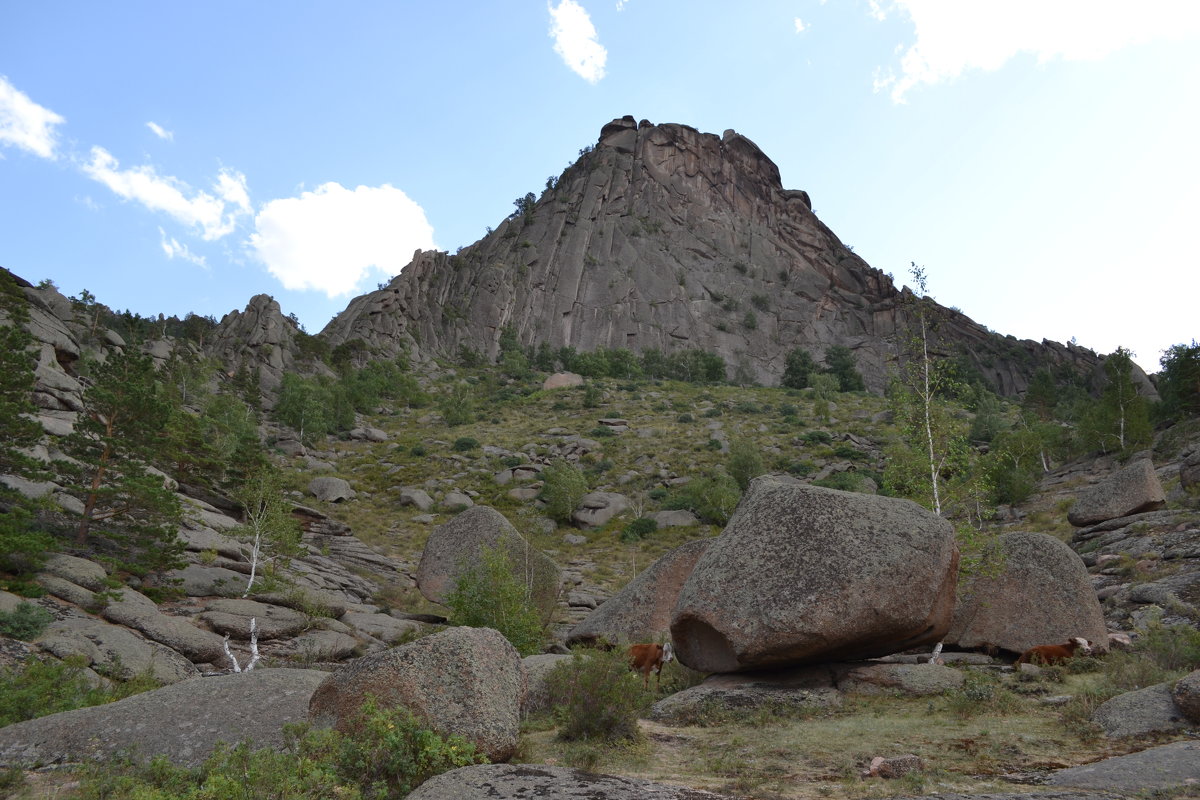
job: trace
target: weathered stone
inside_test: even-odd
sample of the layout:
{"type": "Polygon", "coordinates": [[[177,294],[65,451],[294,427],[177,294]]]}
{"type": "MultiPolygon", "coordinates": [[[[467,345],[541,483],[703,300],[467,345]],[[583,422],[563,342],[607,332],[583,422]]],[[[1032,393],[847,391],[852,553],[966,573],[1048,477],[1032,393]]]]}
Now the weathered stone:
{"type": "Polygon", "coordinates": [[[949,627],[953,608],[958,554],[952,525],[909,501],[782,483],[766,476],[753,480],[722,535],[712,540],[682,588],[670,627],[681,663],[704,672],[724,672],[880,656],[939,641],[949,627]]]}
{"type": "Polygon", "coordinates": [[[1169,685],[1164,683],[1119,695],[1103,703],[1093,712],[1092,720],[1102,728],[1107,736],[1114,738],[1145,735],[1154,733],[1177,731],[1188,727],[1187,721],[1173,700],[1169,685]]]}
{"type": "Polygon", "coordinates": [[[553,374],[546,378],[542,387],[543,390],[549,390],[574,387],[583,385],[584,381],[583,377],[575,373],[567,372],[562,372],[553,374]]]}
{"type": "Polygon", "coordinates": [[[408,635],[414,634],[422,630],[419,623],[409,620],[399,619],[384,613],[369,613],[348,611],[339,620],[350,627],[389,644],[393,644],[408,635]]]}
{"type": "Polygon", "coordinates": [[[401,506],[413,506],[425,513],[434,507],[434,502],[428,493],[422,489],[413,487],[404,487],[400,490],[399,497],[399,502],[401,506]]]}
{"type": "Polygon", "coordinates": [[[1200,723],[1200,670],[1196,670],[1178,681],[1172,691],[1172,698],[1184,717],[1194,723],[1200,723]]]}
{"type": "Polygon", "coordinates": [[[622,494],[610,492],[591,492],[582,498],[579,505],[572,515],[572,519],[576,525],[585,528],[598,528],[606,524],[613,518],[629,508],[629,499],[622,494]]]}
{"type": "Polygon", "coordinates": [[[196,564],[191,564],[183,569],[168,571],[164,578],[188,596],[195,597],[218,596],[230,596],[241,594],[247,586],[248,576],[229,569],[218,567],[208,567],[196,564]]]}
{"type": "Polygon", "coordinates": [[[1068,513],[1068,521],[1078,528],[1137,513],[1151,511],[1162,507],[1165,503],[1165,494],[1150,459],[1139,459],[1089,489],[1082,491],[1068,513]]]}
{"type": "Polygon", "coordinates": [[[58,577],[93,591],[102,591],[108,589],[107,580],[107,574],[104,568],[94,562],[81,558],[64,554],[56,554],[47,558],[41,571],[58,577]]]}
{"type": "Polygon", "coordinates": [[[938,694],[961,687],[964,682],[964,676],[959,670],[936,664],[868,664],[854,667],[839,678],[838,687],[840,691],[871,695],[898,693],[911,696],[920,696],[938,694]]]}
{"type": "Polygon", "coordinates": [[[472,498],[463,492],[453,491],[445,493],[441,505],[444,509],[459,510],[473,506],[474,502],[472,498]]]}
{"type": "MultiPolygon", "coordinates": [[[[1119,798],[1153,796],[1161,791],[1166,796],[1185,796],[1200,783],[1200,741],[1180,741],[1146,749],[1139,752],[1098,761],[1057,771],[1048,777],[1047,783],[1053,786],[1078,787],[1082,789],[1120,792],[1119,798]],[[1183,790],[1185,794],[1174,795],[1174,790],[1183,790]]],[[[1075,795],[1083,800],[1095,795],[1075,795]]],[[[1038,800],[1051,797],[1038,793],[1038,800]]],[[[1024,800],[1031,795],[1020,795],[1024,800]]]]}
{"type": "Polygon", "coordinates": [[[689,542],[667,553],[638,575],[618,593],[606,601],[572,630],[567,639],[568,644],[586,643],[591,645],[602,639],[614,644],[656,641],[669,637],[671,619],[681,588],[712,539],[705,539],[689,542]]]}
{"type": "Polygon", "coordinates": [[[464,800],[468,798],[488,798],[492,800],[524,800],[528,798],[541,798],[545,800],[692,800],[734,800],[728,796],[635,778],[600,774],[556,766],[490,764],[464,767],[437,775],[424,783],[408,796],[410,800],[464,800]]]}
{"type": "Polygon", "coordinates": [[[199,618],[214,630],[240,640],[251,639],[250,624],[253,619],[258,638],[263,641],[294,636],[307,628],[312,623],[307,615],[291,609],[247,599],[226,599],[211,601],[199,618]]]}
{"type": "Polygon", "coordinates": [[[520,712],[526,689],[526,679],[519,654],[501,634],[489,628],[452,628],[398,647],[357,659],[329,676],[313,694],[310,706],[310,718],[315,724],[346,729],[368,696],[373,696],[381,708],[404,706],[440,733],[460,735],[472,742],[493,761],[507,760],[515,751],[519,734],[520,712]]]}
{"type": "Polygon", "coordinates": [[[1080,557],[1062,541],[1046,534],[1015,532],[999,536],[999,574],[989,574],[987,565],[960,590],[952,625],[945,639],[946,644],[966,648],[998,648],[1019,654],[1036,645],[1061,643],[1078,636],[1103,646],[1108,641],[1105,620],[1089,574],[1080,557]]]}
{"type": "Polygon", "coordinates": [[[658,528],[681,527],[692,527],[700,524],[700,520],[693,512],[686,510],[663,510],[646,515],[657,523],[658,528]]]}
{"type": "Polygon", "coordinates": [[[209,756],[220,741],[231,743],[250,738],[257,748],[284,749],[283,725],[305,721],[311,693],[329,674],[313,670],[259,668],[249,672],[218,677],[193,678],[109,704],[59,713],[0,728],[0,765],[32,767],[49,764],[115,759],[120,753],[145,762],[157,755],[165,755],[170,763],[182,766],[197,766],[209,756]]]}
{"type": "Polygon", "coordinates": [[[341,502],[353,498],[356,494],[347,481],[343,479],[330,476],[321,476],[311,480],[307,487],[310,494],[325,502],[341,502]]]}
{"type": "Polygon", "coordinates": [[[444,603],[456,584],[456,575],[465,567],[476,564],[485,548],[504,548],[515,574],[532,587],[532,595],[537,608],[549,611],[557,601],[561,581],[558,567],[548,556],[533,548],[499,512],[487,506],[476,505],[462,512],[432,531],[424,549],[415,577],[421,593],[432,602],[444,603]]]}
{"type": "Polygon", "coordinates": [[[160,613],[155,603],[139,593],[127,587],[117,590],[120,599],[109,603],[100,613],[105,619],[138,630],[151,639],[181,653],[197,664],[224,661],[222,637],[197,627],[183,618],[164,615],[160,613]]]}
{"type": "Polygon", "coordinates": [[[162,684],[171,684],[199,675],[197,668],[180,654],[163,645],[144,639],[126,628],[108,624],[90,617],[69,617],[51,624],[37,642],[40,648],[60,659],[76,656],[85,659],[87,665],[119,680],[128,680],[147,673],[162,684]]]}
{"type": "Polygon", "coordinates": [[[719,723],[726,718],[751,715],[759,711],[803,711],[841,707],[843,698],[834,686],[834,672],[826,667],[815,666],[789,670],[757,673],[712,675],[699,684],[671,695],[655,703],[649,714],[649,719],[669,725],[690,725],[719,723]]]}

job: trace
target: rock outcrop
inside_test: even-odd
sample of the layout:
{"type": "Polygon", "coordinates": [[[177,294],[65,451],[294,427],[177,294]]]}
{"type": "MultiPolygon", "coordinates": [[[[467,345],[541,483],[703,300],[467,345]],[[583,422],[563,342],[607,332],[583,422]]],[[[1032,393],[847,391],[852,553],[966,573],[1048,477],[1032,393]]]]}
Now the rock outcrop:
{"type": "Polygon", "coordinates": [[[0,766],[36,766],[112,759],[123,754],[145,762],[160,754],[178,766],[198,766],[212,753],[219,741],[234,743],[251,738],[256,748],[284,748],[283,725],[305,721],[311,693],[329,674],[314,670],[286,669],[257,669],[246,673],[192,679],[105,705],[63,712],[0,728],[0,766]]]}
{"type": "Polygon", "coordinates": [[[682,587],[670,629],[681,663],[704,672],[729,672],[879,656],[939,641],[950,626],[954,602],[958,553],[951,524],[908,501],[787,483],[765,476],[754,479],[723,533],[711,542],[682,587]]]}
{"type": "Polygon", "coordinates": [[[542,798],[546,800],[678,800],[734,800],[728,796],[629,777],[599,774],[563,767],[525,764],[519,765],[491,765],[463,767],[431,778],[409,795],[410,800],[462,800],[466,798],[490,798],[494,800],[515,800],[529,798],[542,798]]]}
{"type": "Polygon", "coordinates": [[[1064,543],[1044,533],[1012,532],[998,537],[998,573],[988,564],[961,589],[951,628],[946,637],[946,644],[966,648],[997,648],[1019,654],[1036,645],[1061,643],[1078,635],[1102,646],[1107,642],[1107,631],[1103,614],[1086,567],[1080,557],[1064,543]]]}
{"type": "MultiPolygon", "coordinates": [[[[718,137],[680,124],[655,124],[626,117],[604,125],[598,141],[529,208],[506,219],[489,236],[455,254],[421,251],[386,287],[357,298],[321,332],[331,346],[359,339],[376,353],[455,356],[461,344],[495,358],[502,329],[513,328],[524,345],[572,346],[583,352],[602,347],[671,351],[693,347],[721,354],[727,363],[767,383],[777,383],[791,348],[806,347],[819,361],[831,344],[850,347],[870,390],[882,390],[914,297],[896,288],[890,276],[867,265],[815,216],[807,193],[783,188],[777,166],[749,139],[731,130],[718,137]]],[[[1037,366],[1065,367],[1090,375],[1098,362],[1094,353],[1072,345],[1018,340],[993,333],[956,311],[933,305],[943,339],[938,354],[965,356],[996,391],[1011,396],[1023,391],[1037,366]]]]}

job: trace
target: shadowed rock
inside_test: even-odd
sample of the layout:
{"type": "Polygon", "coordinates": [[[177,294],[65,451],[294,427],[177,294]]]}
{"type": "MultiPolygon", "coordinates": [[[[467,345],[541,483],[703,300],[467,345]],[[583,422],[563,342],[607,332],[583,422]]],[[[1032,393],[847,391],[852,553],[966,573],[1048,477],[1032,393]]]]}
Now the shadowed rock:
{"type": "Polygon", "coordinates": [[[704,672],[728,672],[885,655],[940,640],[949,626],[953,609],[958,553],[951,524],[911,502],[786,483],[764,476],[753,481],[723,533],[711,542],[682,588],[670,628],[681,663],[704,672]]]}
{"type": "Polygon", "coordinates": [[[1062,541],[1046,534],[1018,532],[1000,535],[996,557],[961,590],[946,643],[964,648],[995,647],[1019,654],[1036,645],[1057,644],[1079,635],[1103,647],[1108,642],[1105,620],[1087,569],[1078,555],[1062,541]]]}

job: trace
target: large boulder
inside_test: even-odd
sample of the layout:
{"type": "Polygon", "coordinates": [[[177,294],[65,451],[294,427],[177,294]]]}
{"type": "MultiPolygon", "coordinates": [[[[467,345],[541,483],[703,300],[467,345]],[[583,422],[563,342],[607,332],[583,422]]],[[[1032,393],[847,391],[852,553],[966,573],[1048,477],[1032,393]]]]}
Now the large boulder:
{"type": "Polygon", "coordinates": [[[689,542],[665,554],[636,577],[618,593],[604,602],[573,629],[566,640],[568,644],[593,644],[602,639],[614,644],[653,641],[657,641],[669,635],[672,615],[682,587],[711,540],[703,539],[689,542]]]}
{"type": "Polygon", "coordinates": [[[615,517],[629,508],[630,503],[627,497],[621,494],[612,492],[593,492],[583,496],[572,515],[572,521],[581,528],[597,528],[602,527],[615,517]]]}
{"type": "Polygon", "coordinates": [[[289,669],[257,669],[248,672],[217,677],[197,677],[109,704],[59,713],[0,728],[0,766],[31,767],[62,762],[73,763],[95,759],[108,760],[124,754],[143,762],[162,754],[175,765],[196,766],[203,762],[221,741],[233,743],[250,738],[256,748],[284,749],[283,725],[305,721],[311,693],[329,673],[313,670],[289,669]]]}
{"type": "Polygon", "coordinates": [[[1159,509],[1165,504],[1165,494],[1150,459],[1139,459],[1093,486],[1081,492],[1068,513],[1068,522],[1077,527],[1083,527],[1132,514],[1159,509]]]}
{"type": "Polygon", "coordinates": [[[958,554],[952,525],[909,501],[785,483],[766,476],[754,479],[723,533],[711,542],[682,588],[670,627],[680,662],[703,672],[725,672],[880,656],[939,641],[949,627],[953,612],[958,554]]]}
{"type": "Polygon", "coordinates": [[[490,764],[464,767],[434,776],[408,795],[409,800],[463,800],[467,798],[488,798],[492,800],[514,800],[532,798],[547,800],[647,800],[734,800],[728,796],[629,777],[599,774],[559,766],[490,764]]]}
{"type": "Polygon", "coordinates": [[[1125,693],[1112,698],[1099,706],[1092,714],[1092,721],[1099,725],[1109,738],[1131,737],[1135,736],[1142,737],[1152,734],[1179,731],[1189,727],[1187,720],[1174,701],[1169,685],[1164,683],[1125,693]]]}
{"type": "Polygon", "coordinates": [[[320,476],[312,479],[307,487],[309,493],[318,499],[327,502],[341,502],[353,498],[356,494],[347,481],[343,479],[331,476],[320,476]]]}
{"type": "MultiPolygon", "coordinates": [[[[1119,797],[1188,797],[1200,783],[1200,741],[1178,741],[1124,755],[1056,771],[1046,779],[1050,786],[1063,786],[1117,793],[1119,797]]],[[[1054,795],[1034,795],[1022,794],[1019,799],[1053,800],[1054,795]]],[[[1093,795],[1090,791],[1086,794],[1072,795],[1080,800],[1103,800],[1102,796],[1093,795]]],[[[947,795],[942,795],[942,800],[948,800],[947,795]]]]}
{"type": "Polygon", "coordinates": [[[573,656],[565,654],[546,653],[528,656],[522,659],[527,678],[527,692],[522,711],[523,716],[543,713],[549,711],[553,706],[553,698],[550,692],[548,676],[559,663],[572,661],[573,656]]]}
{"type": "Polygon", "coordinates": [[[381,708],[405,707],[442,735],[462,735],[493,761],[506,761],[515,752],[519,736],[520,714],[526,691],[526,678],[521,659],[515,648],[499,633],[491,628],[452,628],[395,648],[354,660],[329,676],[314,692],[310,706],[310,719],[316,724],[348,731],[366,699],[373,696],[381,708]]]}
{"type": "Polygon", "coordinates": [[[1042,533],[1013,532],[1000,536],[994,562],[987,562],[960,592],[951,627],[945,642],[963,648],[997,648],[1020,654],[1035,645],[1061,643],[1078,636],[1103,645],[1108,641],[1105,619],[1086,567],[1080,557],[1062,541],[1042,533]]]}
{"type": "Polygon", "coordinates": [[[517,531],[500,512],[488,506],[476,505],[462,512],[433,530],[426,544],[415,576],[419,590],[430,601],[444,604],[456,585],[456,576],[465,568],[477,564],[484,549],[501,547],[508,556],[515,575],[532,587],[532,596],[536,606],[546,612],[553,608],[557,600],[561,583],[560,569],[548,556],[532,547],[517,531]]]}

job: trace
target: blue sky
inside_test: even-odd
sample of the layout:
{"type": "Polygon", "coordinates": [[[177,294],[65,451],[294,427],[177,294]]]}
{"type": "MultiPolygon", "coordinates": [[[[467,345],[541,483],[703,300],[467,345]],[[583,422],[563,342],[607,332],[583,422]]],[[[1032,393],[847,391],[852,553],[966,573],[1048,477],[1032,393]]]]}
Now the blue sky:
{"type": "Polygon", "coordinates": [[[931,294],[1002,334],[1077,342],[1104,353],[1124,344],[1152,371],[1163,348],[1199,337],[1200,261],[1193,240],[1200,224],[1200,4],[1189,0],[762,0],[738,5],[700,0],[550,0],[483,2],[30,3],[0,0],[0,264],[33,281],[50,277],[69,296],[87,288],[106,304],[147,314],[226,314],[259,292],[273,295],[314,333],[355,296],[400,271],[417,248],[453,249],[474,242],[512,210],[515,197],[542,190],[614,116],[684,123],[717,134],[730,127],[752,139],[779,165],[785,187],[808,190],[818,216],[872,265],[903,280],[912,260],[928,269],[931,294]]]}

